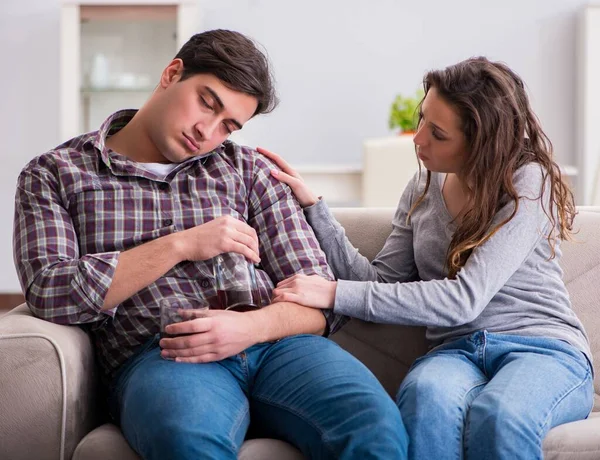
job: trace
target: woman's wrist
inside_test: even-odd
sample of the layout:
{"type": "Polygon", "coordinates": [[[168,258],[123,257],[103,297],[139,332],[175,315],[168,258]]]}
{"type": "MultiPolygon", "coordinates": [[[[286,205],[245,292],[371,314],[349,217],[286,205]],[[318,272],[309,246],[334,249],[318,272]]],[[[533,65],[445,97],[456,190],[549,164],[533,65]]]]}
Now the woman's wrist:
{"type": "Polygon", "coordinates": [[[302,208],[304,209],[308,209],[314,206],[320,202],[322,200],[322,196],[318,196],[320,197],[314,197],[314,199],[312,199],[303,203],[300,203],[302,208]]]}

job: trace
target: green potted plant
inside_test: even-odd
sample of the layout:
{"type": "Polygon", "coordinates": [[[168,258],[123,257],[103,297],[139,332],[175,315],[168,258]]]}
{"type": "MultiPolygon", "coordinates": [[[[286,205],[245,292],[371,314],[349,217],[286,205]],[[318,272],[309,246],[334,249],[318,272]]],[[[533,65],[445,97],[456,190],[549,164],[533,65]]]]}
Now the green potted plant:
{"type": "Polygon", "coordinates": [[[418,89],[413,97],[405,97],[401,95],[397,95],[390,107],[390,113],[388,123],[390,129],[400,128],[402,134],[408,134],[413,133],[416,131],[418,123],[418,117],[417,108],[424,96],[423,89],[418,89]]]}

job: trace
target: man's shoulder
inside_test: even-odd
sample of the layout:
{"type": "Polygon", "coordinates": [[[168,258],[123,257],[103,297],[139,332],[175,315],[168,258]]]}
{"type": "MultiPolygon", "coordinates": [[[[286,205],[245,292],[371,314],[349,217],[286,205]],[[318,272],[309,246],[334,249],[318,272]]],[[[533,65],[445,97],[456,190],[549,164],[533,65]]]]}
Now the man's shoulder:
{"type": "Polygon", "coordinates": [[[94,140],[98,132],[90,132],[73,138],[35,157],[28,162],[24,167],[21,174],[25,174],[36,171],[37,172],[46,171],[54,174],[64,167],[83,169],[89,166],[90,162],[97,158],[97,153],[94,147],[94,140]]]}
{"type": "Polygon", "coordinates": [[[222,154],[232,162],[237,165],[241,166],[244,170],[254,174],[261,171],[265,171],[267,172],[276,167],[274,163],[255,149],[247,146],[238,144],[232,141],[226,141],[223,145],[222,150],[222,154]]]}

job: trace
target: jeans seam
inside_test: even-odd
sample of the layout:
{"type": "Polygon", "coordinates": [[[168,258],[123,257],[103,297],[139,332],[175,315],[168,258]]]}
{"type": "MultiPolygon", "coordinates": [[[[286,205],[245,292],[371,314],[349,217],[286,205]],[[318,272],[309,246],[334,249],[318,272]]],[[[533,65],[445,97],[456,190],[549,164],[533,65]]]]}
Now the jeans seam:
{"type": "Polygon", "coordinates": [[[482,337],[481,359],[481,365],[480,367],[485,376],[489,378],[489,373],[487,367],[486,359],[487,347],[487,341],[488,343],[487,337],[484,330],[482,337]]]}
{"type": "Polygon", "coordinates": [[[230,431],[229,435],[229,439],[232,443],[234,450],[238,450],[238,447],[235,442],[235,434],[239,429],[243,421],[245,416],[249,413],[249,409],[246,405],[245,410],[241,411],[230,431]]]}
{"type": "MultiPolygon", "coordinates": [[[[467,422],[468,412],[471,409],[467,409],[464,418],[463,424],[463,428],[461,444],[463,447],[464,453],[463,458],[466,457],[467,447],[465,443],[466,438],[468,433],[468,426],[467,422]]],[[[489,380],[484,380],[479,383],[474,385],[465,393],[465,397],[476,388],[487,384],[489,380]]],[[[461,459],[460,452],[458,458],[461,459]]],[[[463,410],[461,407],[461,412],[463,410]]]]}
{"type": "Polygon", "coordinates": [[[283,405],[275,402],[271,399],[258,396],[255,396],[254,399],[261,402],[284,410],[288,411],[297,416],[314,428],[315,428],[321,437],[323,445],[335,459],[336,453],[330,445],[327,437],[324,430],[317,424],[315,423],[309,418],[300,412],[288,406],[283,405]]]}
{"type": "Polygon", "coordinates": [[[543,423],[539,428],[536,434],[539,440],[542,438],[541,434],[548,424],[550,419],[551,415],[556,407],[568,396],[575,391],[582,387],[588,380],[591,376],[589,369],[586,372],[586,374],[580,382],[562,395],[553,405],[550,409],[546,418],[543,423]]]}

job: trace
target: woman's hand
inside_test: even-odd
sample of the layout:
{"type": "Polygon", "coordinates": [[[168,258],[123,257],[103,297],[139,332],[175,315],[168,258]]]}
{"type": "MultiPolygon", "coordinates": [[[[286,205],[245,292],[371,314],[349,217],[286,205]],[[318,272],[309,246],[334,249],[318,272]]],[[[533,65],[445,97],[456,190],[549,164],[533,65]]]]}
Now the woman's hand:
{"type": "Polygon", "coordinates": [[[321,309],[333,309],[337,285],[337,281],[329,281],[317,275],[306,275],[298,274],[280,282],[273,291],[272,300],[273,303],[278,302],[287,301],[299,304],[304,306],[321,309]]]}
{"type": "Polygon", "coordinates": [[[314,205],[318,200],[314,193],[307,187],[299,173],[295,170],[282,158],[278,155],[258,146],[257,151],[273,161],[277,164],[281,171],[275,169],[271,170],[271,175],[280,181],[287,184],[292,190],[302,208],[314,205]]]}

